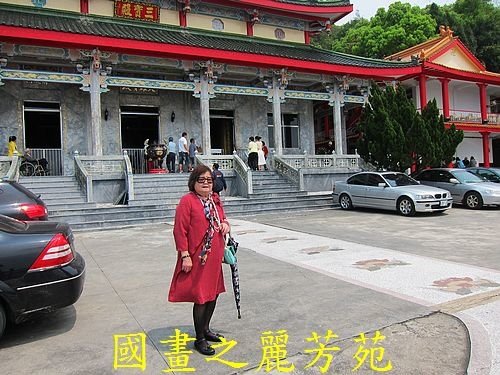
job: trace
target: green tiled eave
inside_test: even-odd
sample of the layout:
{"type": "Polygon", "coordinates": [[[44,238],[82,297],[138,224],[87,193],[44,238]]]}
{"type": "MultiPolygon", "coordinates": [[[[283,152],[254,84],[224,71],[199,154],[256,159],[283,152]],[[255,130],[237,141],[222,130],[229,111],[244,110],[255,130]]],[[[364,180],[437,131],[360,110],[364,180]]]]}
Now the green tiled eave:
{"type": "Polygon", "coordinates": [[[366,68],[401,68],[415,66],[411,63],[405,62],[397,62],[366,58],[324,50],[303,44],[274,41],[258,38],[232,34],[224,34],[219,32],[195,30],[136,21],[128,21],[115,18],[86,15],[64,12],[0,4],[0,25],[12,26],[71,33],[85,35],[89,35],[127,39],[220,50],[293,59],[298,60],[366,68]]]}
{"type": "Polygon", "coordinates": [[[351,5],[349,0],[278,0],[278,2],[309,6],[346,6],[351,5]]]}

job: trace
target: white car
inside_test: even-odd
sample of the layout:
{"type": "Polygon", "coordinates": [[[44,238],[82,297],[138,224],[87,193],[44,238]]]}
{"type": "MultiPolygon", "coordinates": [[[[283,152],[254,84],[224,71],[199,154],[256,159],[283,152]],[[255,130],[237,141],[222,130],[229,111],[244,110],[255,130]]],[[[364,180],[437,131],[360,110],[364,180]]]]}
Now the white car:
{"type": "Polygon", "coordinates": [[[398,211],[402,216],[412,216],[417,212],[442,212],[452,207],[452,198],[450,193],[446,190],[428,186],[420,185],[417,181],[402,173],[398,172],[362,172],[354,175],[349,178],[344,182],[335,182],[333,189],[333,197],[334,203],[339,203],[341,208],[345,210],[351,209],[355,207],[365,207],[398,211]]]}

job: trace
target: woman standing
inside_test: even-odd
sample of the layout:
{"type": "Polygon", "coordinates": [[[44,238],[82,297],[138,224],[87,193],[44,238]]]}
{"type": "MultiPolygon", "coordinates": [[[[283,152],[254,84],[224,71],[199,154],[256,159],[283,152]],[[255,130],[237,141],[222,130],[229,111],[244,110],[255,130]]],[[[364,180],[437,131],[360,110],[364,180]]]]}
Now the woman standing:
{"type": "Polygon", "coordinates": [[[266,164],[265,156],[263,150],[263,142],[260,140],[263,139],[259,136],[255,136],[258,152],[258,170],[263,170],[266,164]]]}
{"type": "Polygon", "coordinates": [[[211,170],[206,165],[198,165],[193,170],[189,178],[188,185],[190,192],[181,198],[176,213],[173,233],[178,254],[176,266],[172,280],[168,300],[172,302],[193,302],[193,317],[196,336],[195,349],[205,355],[212,355],[216,352],[206,341],[220,342],[220,335],[211,331],[209,325],[215,308],[218,295],[225,291],[222,267],[225,243],[224,236],[229,233],[230,227],[217,194],[212,194],[212,188],[213,180],[211,170]]]}
{"type": "Polygon", "coordinates": [[[8,156],[11,157],[13,156],[15,151],[17,151],[17,146],[16,142],[17,140],[16,136],[10,136],[8,140],[8,156]]]}

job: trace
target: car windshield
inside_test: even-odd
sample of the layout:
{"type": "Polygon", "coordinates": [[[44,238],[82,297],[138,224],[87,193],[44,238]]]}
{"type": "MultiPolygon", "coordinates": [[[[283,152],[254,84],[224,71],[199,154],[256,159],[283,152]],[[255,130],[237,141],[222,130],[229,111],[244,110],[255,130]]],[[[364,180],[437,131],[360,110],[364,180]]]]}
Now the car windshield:
{"type": "Polygon", "coordinates": [[[410,177],[404,174],[400,173],[386,173],[388,174],[383,174],[383,176],[392,187],[402,186],[415,185],[420,185],[417,181],[410,177]]]}
{"type": "Polygon", "coordinates": [[[463,183],[473,183],[484,182],[484,180],[477,176],[467,171],[463,170],[459,170],[457,171],[452,171],[453,176],[460,182],[463,183]]]}

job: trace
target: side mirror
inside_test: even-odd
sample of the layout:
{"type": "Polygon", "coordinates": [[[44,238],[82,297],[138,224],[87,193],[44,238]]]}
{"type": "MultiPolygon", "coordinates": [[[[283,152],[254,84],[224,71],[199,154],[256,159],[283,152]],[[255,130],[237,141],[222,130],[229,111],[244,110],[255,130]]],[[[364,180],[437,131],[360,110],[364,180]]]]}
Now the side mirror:
{"type": "Polygon", "coordinates": [[[455,184],[459,184],[460,182],[455,178],[451,178],[450,177],[449,182],[455,184]]]}
{"type": "Polygon", "coordinates": [[[386,183],[382,182],[380,183],[378,183],[378,187],[386,187],[387,186],[386,183]]]}

